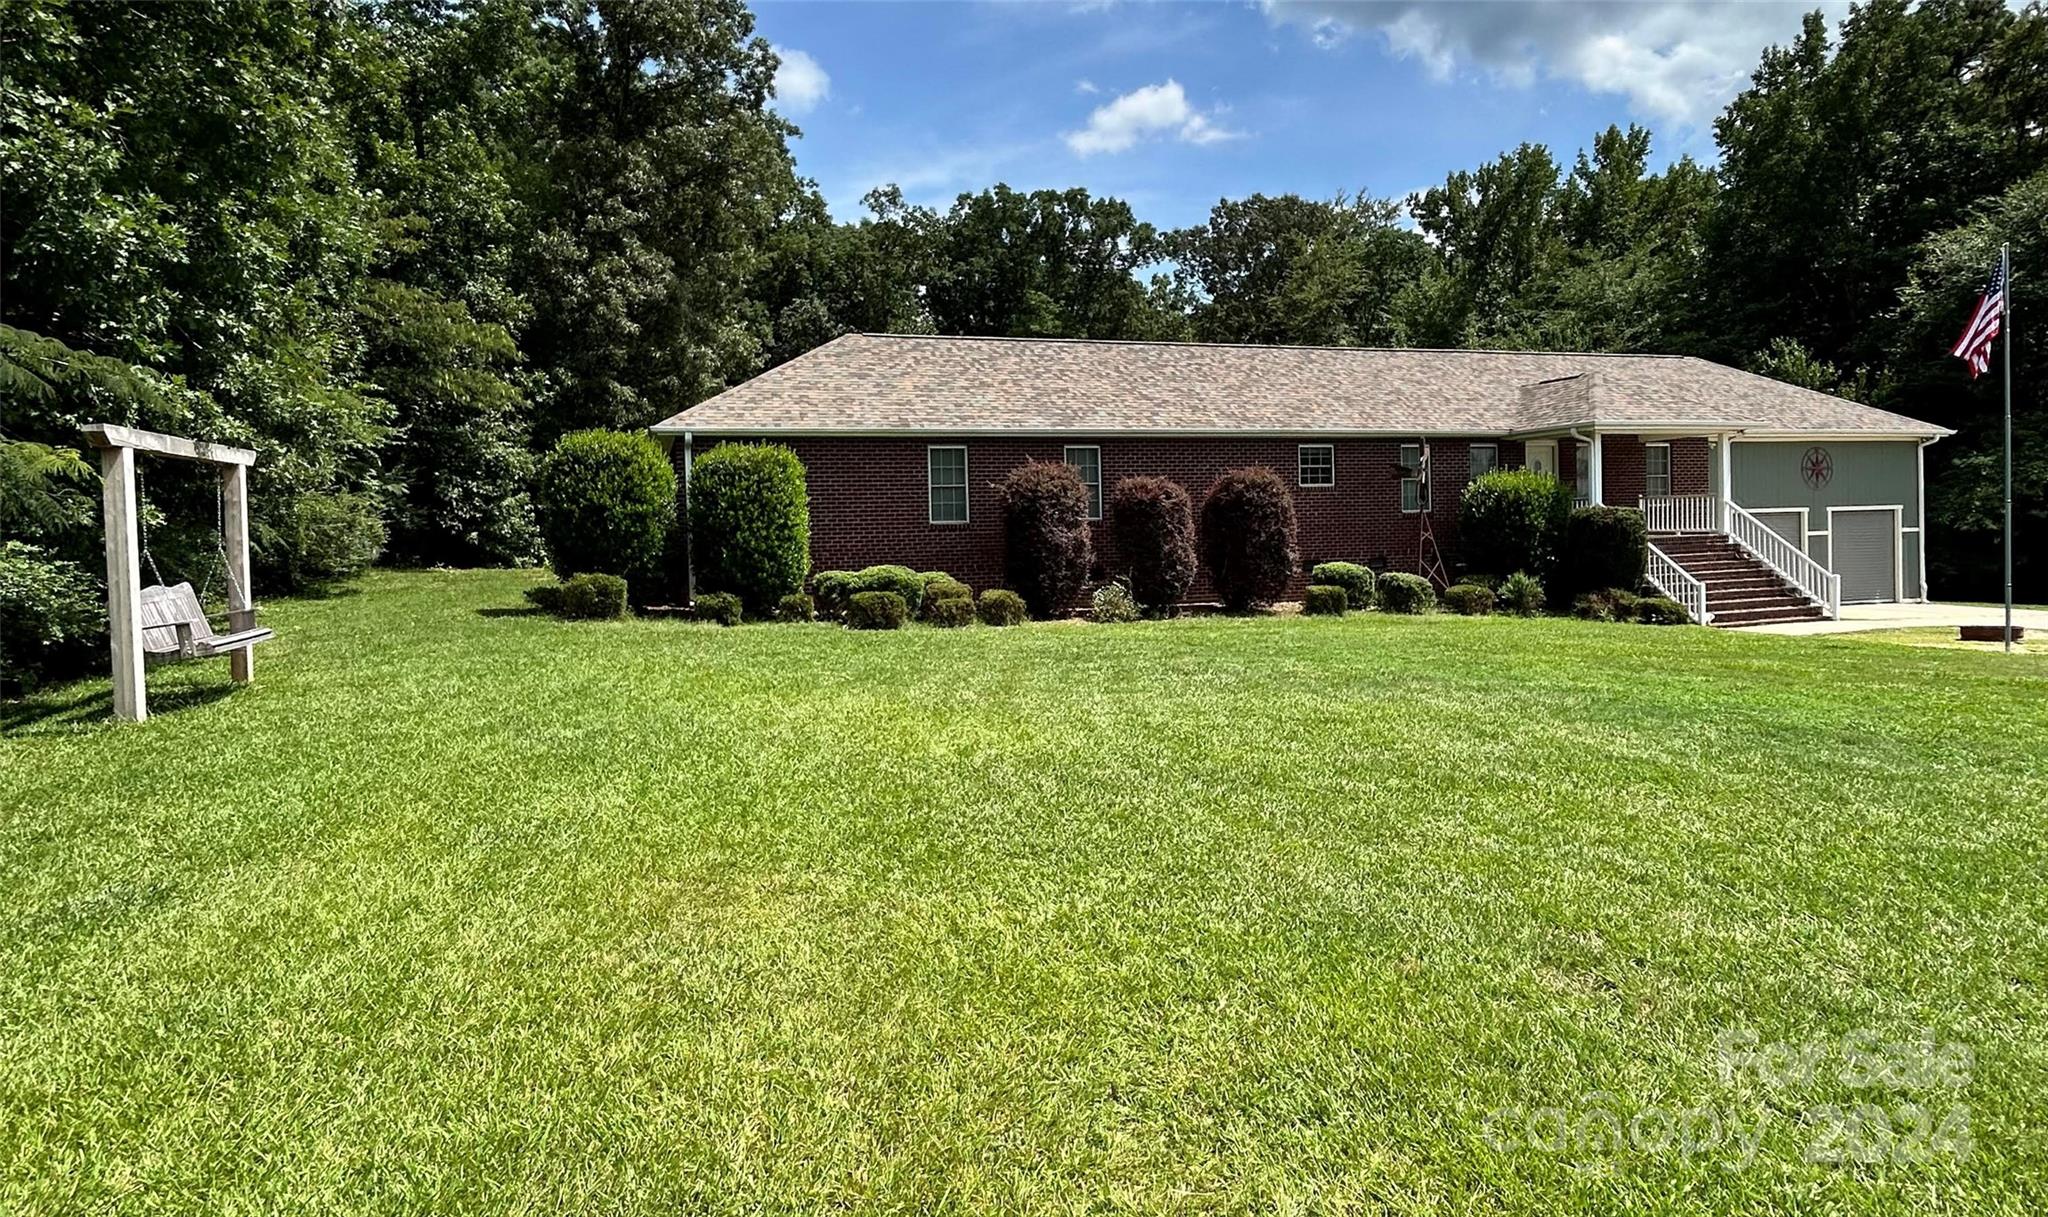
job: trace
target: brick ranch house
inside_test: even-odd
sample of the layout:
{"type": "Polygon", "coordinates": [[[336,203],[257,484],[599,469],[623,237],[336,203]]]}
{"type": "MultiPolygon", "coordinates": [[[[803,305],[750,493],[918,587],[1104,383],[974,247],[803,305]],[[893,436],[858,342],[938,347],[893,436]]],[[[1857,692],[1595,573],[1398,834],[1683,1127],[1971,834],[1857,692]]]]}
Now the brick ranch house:
{"type": "MultiPolygon", "coordinates": [[[[1223,471],[1252,464],[1274,468],[1294,491],[1302,566],[1336,559],[1413,572],[1432,541],[1450,572],[1458,571],[1458,497],[1470,479],[1492,468],[1523,466],[1559,476],[1581,502],[1640,507],[1652,532],[1651,581],[1702,619],[1725,625],[1834,614],[1841,602],[1925,599],[1923,447],[1951,432],[1924,422],[1687,356],[1300,347],[848,334],[655,425],[686,485],[694,452],[722,441],[772,441],[793,448],[808,470],[814,569],[854,569],[882,562],[949,571],[978,588],[1002,584],[1004,553],[994,485],[1028,459],[1074,464],[1099,506],[1121,477],[1166,475],[1199,500],[1223,471]]],[[[1094,535],[1098,579],[1118,569],[1105,529],[1094,535]]],[[[1210,598],[1201,576],[1190,599],[1210,598]]]]}

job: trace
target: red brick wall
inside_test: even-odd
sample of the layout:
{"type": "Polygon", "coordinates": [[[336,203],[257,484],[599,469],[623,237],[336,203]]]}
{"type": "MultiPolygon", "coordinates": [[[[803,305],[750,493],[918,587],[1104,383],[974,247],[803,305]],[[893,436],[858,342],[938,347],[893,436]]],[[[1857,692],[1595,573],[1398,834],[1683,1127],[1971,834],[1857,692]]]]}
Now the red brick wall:
{"type": "MultiPolygon", "coordinates": [[[[1635,506],[1643,495],[1645,480],[1644,442],[1639,436],[1606,434],[1601,437],[1603,457],[1603,501],[1612,506],[1635,506]]],[[[1703,494],[1709,491],[1709,445],[1704,437],[1671,439],[1672,494],[1703,494]]]]}
{"type": "MultiPolygon", "coordinates": [[[[936,435],[917,439],[807,438],[783,440],[806,466],[811,507],[813,570],[856,569],[881,562],[948,571],[979,589],[1003,584],[1003,538],[993,487],[1015,466],[1031,459],[1061,461],[1067,439],[951,438],[936,435]],[[968,450],[969,523],[933,524],[928,521],[926,448],[938,444],[963,444],[968,450]]],[[[1208,487],[1225,471],[1258,463],[1273,468],[1293,490],[1298,518],[1298,547],[1303,563],[1295,588],[1304,585],[1307,565],[1330,560],[1362,561],[1378,569],[1415,570],[1419,516],[1401,512],[1397,440],[1336,440],[1336,486],[1327,488],[1297,487],[1297,444],[1323,442],[1311,437],[1296,439],[1106,439],[1086,442],[1101,447],[1105,501],[1117,479],[1142,474],[1170,477],[1188,490],[1197,510],[1208,487]]],[[[1468,479],[1469,439],[1432,439],[1433,476],[1432,527],[1448,570],[1456,572],[1458,497],[1468,479]]],[[[1094,537],[1097,575],[1114,573],[1117,563],[1100,523],[1094,537]]],[[[1500,441],[1501,467],[1520,465],[1522,444],[1500,441]]],[[[1198,601],[1213,598],[1205,576],[1199,576],[1190,598],[1198,601]]]]}

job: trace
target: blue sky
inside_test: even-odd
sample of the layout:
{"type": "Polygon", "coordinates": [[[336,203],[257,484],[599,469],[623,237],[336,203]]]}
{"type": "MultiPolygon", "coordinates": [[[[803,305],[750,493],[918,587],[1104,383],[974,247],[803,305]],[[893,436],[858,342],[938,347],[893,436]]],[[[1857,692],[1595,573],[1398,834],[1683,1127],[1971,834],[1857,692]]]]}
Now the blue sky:
{"type": "Polygon", "coordinates": [[[1548,143],[1564,162],[1607,123],[1637,121],[1653,129],[1659,162],[1684,152],[1712,160],[1711,117],[1745,82],[1763,46],[1791,39],[1804,9],[1840,4],[1483,0],[1279,0],[1195,3],[1041,0],[1037,2],[756,0],[757,30],[786,56],[775,105],[803,130],[794,146],[800,171],[817,180],[836,218],[856,218],[862,193],[893,180],[912,201],[938,205],[1001,180],[1021,189],[1078,186],[1129,200],[1141,217],[1164,227],[1198,222],[1219,197],[1264,193],[1404,195],[1526,140],[1548,143]]]}

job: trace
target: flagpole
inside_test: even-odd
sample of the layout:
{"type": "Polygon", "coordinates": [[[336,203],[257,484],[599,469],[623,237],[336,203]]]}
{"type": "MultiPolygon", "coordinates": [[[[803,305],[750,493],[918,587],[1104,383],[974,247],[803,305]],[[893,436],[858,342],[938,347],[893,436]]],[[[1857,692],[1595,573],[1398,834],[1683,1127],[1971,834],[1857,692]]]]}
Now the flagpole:
{"type": "Polygon", "coordinates": [[[2013,508],[2012,459],[2013,455],[2011,354],[2016,336],[2011,323],[2013,289],[2010,267],[2010,246],[2008,241],[2001,248],[2001,281],[2004,287],[2001,306],[2004,313],[2002,323],[2004,379],[2004,520],[2003,529],[2004,555],[2005,625],[2003,637],[2004,651],[2011,653],[2013,638],[2013,508]]]}

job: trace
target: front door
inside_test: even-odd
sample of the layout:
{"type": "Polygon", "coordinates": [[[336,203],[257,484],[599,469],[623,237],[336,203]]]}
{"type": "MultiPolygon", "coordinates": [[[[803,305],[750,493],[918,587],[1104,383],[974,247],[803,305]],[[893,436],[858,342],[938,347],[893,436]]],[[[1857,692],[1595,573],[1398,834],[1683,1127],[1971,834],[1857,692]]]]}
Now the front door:
{"type": "Polygon", "coordinates": [[[1532,471],[1548,475],[1554,478],[1558,476],[1558,443],[1554,440],[1533,440],[1525,444],[1525,467],[1532,471]]]}

